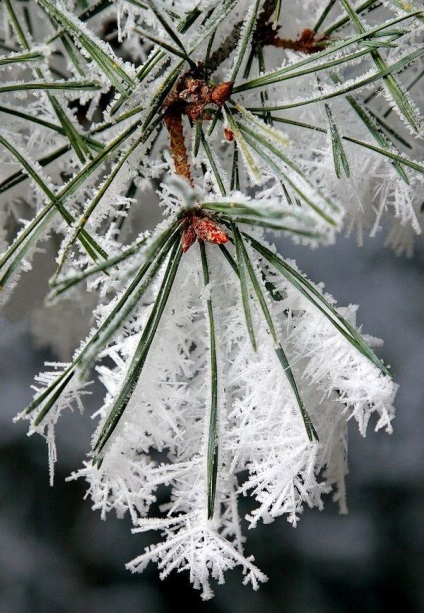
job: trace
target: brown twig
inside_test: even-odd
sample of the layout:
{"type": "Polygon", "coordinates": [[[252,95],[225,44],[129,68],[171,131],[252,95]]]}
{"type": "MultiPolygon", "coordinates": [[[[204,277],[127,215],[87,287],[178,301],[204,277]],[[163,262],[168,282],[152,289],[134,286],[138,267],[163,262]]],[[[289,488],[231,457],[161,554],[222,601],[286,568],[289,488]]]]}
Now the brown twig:
{"type": "Polygon", "coordinates": [[[231,32],[222,43],[219,48],[212,53],[205,67],[207,75],[212,75],[218,68],[231,54],[237,46],[239,41],[240,33],[243,24],[243,20],[235,24],[231,32]]]}
{"type": "Polygon", "coordinates": [[[263,9],[258,18],[255,30],[253,36],[253,40],[252,44],[254,48],[261,48],[267,45],[296,51],[311,54],[320,51],[330,39],[324,36],[318,35],[311,29],[304,29],[296,40],[286,39],[277,36],[280,26],[270,22],[276,6],[276,0],[267,0],[264,4],[263,9]]]}
{"type": "MultiPolygon", "coordinates": [[[[207,75],[212,75],[217,69],[231,54],[237,46],[240,36],[241,29],[243,25],[243,19],[235,24],[232,31],[222,43],[219,48],[212,53],[205,67],[207,75]]],[[[267,23],[271,18],[275,10],[277,4],[277,0],[266,0],[257,21],[257,27],[267,23]]]]}
{"type": "Polygon", "coordinates": [[[322,36],[316,36],[314,31],[310,29],[303,30],[298,39],[294,40],[279,38],[281,37],[274,36],[271,42],[266,44],[271,44],[277,47],[302,52],[308,54],[312,54],[320,51],[330,42],[328,37],[322,36]]]}

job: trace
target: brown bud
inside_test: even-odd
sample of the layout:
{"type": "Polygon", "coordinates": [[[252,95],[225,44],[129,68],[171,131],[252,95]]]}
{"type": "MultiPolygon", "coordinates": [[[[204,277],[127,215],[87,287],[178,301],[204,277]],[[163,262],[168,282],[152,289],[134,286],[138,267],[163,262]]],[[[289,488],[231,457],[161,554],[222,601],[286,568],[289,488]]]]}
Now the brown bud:
{"type": "Polygon", "coordinates": [[[224,128],[224,137],[228,142],[232,142],[234,139],[234,133],[231,129],[227,128],[224,128]]]}
{"type": "Polygon", "coordinates": [[[230,97],[232,93],[234,82],[230,81],[231,82],[224,82],[216,86],[212,92],[211,97],[212,101],[219,106],[223,105],[230,97]]]}
{"type": "Polygon", "coordinates": [[[228,242],[228,237],[224,230],[214,221],[207,217],[193,217],[193,222],[192,222],[194,230],[199,240],[206,241],[215,244],[222,244],[228,242]]]}
{"type": "Polygon", "coordinates": [[[188,227],[184,229],[182,233],[181,240],[182,249],[183,253],[187,252],[187,251],[193,244],[196,240],[196,234],[192,225],[189,225],[188,227]]]}

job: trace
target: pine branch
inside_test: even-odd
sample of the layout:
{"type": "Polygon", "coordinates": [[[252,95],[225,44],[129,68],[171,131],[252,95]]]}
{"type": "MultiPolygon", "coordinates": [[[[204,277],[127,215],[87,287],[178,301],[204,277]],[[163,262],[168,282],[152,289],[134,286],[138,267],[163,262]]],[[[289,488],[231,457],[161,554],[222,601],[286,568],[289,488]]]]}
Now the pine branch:
{"type": "Polygon", "coordinates": [[[56,459],[54,427],[64,409],[82,408],[91,370],[106,390],[90,452],[92,460],[71,477],[85,477],[94,508],[130,515],[135,531],[160,530],[162,538],[127,566],[140,572],[150,561],[157,562],[164,577],[173,570],[190,570],[190,579],[207,600],[213,595],[211,580],[224,581],[224,573],[238,565],[255,590],[266,578],[243,552],[244,539],[236,501],[241,494],[252,497],[252,510],[245,519],[251,528],[285,514],[294,525],[304,505],[322,507],[324,491],[334,490],[344,510],[345,420],[355,418],[362,435],[372,415],[378,428],[391,432],[396,388],[390,368],[374,352],[375,340],[360,333],[354,307],[336,307],[334,299],[302,274],[289,258],[291,240],[307,248],[332,243],[341,232],[388,229],[396,250],[412,251],[413,234],[422,232],[422,76],[422,6],[393,0],[327,0],[305,14],[301,3],[291,3],[289,12],[280,0],[181,2],[171,0],[79,1],[28,0],[24,3],[2,2],[7,38],[0,40],[0,69],[8,72],[0,87],[2,176],[0,180],[1,218],[0,301],[13,300],[12,289],[39,261],[33,256],[44,242],[58,265],[48,293],[44,327],[50,331],[56,317],[65,336],[86,305],[91,314],[90,330],[69,362],[49,364],[35,379],[33,400],[21,416],[48,441],[51,470],[56,459]],[[285,258],[268,242],[270,233],[284,237],[285,258]],[[168,497],[155,517],[156,489],[168,497]],[[65,320],[61,299],[78,314],[65,320]],[[157,204],[164,219],[152,229],[157,204]]]}

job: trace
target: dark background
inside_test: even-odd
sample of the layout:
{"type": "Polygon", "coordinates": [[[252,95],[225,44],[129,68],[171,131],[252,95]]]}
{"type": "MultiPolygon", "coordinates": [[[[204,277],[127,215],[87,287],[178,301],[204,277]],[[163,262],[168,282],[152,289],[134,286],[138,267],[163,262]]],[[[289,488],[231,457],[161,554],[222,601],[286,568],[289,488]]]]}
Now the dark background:
{"type": "MultiPolygon", "coordinates": [[[[10,613],[168,613],[179,607],[206,613],[380,613],[393,606],[403,613],[424,611],[424,386],[423,382],[424,344],[424,249],[421,241],[412,260],[399,258],[383,247],[383,239],[377,237],[358,249],[351,239],[340,239],[337,245],[312,252],[280,240],[279,249],[284,256],[294,258],[313,281],[323,281],[341,306],[351,302],[360,305],[358,320],[366,332],[386,340],[379,354],[391,364],[400,387],[393,435],[372,432],[372,423],[366,438],[361,438],[353,421],[349,426],[348,516],[340,515],[329,497],[324,511],[306,510],[295,530],[283,519],[247,533],[246,550],[270,579],[257,593],[242,585],[239,571],[228,572],[225,585],[216,587],[214,600],[203,603],[198,592],[191,589],[187,573],[176,573],[161,583],[156,567],[151,566],[141,575],[131,575],[123,565],[141,552],[149,541],[149,535],[130,535],[130,522],[111,515],[105,523],[91,510],[90,500],[83,501],[85,482],[65,482],[65,478],[80,466],[88,449],[93,425],[88,414],[64,414],[58,426],[59,457],[54,488],[48,487],[47,448],[40,436],[26,437],[26,423],[12,424],[12,418],[30,401],[32,377],[42,368],[42,361],[58,359],[52,353],[34,347],[27,320],[10,322],[0,318],[0,455],[0,612],[10,613]]],[[[29,300],[24,293],[18,300],[29,300]]]]}

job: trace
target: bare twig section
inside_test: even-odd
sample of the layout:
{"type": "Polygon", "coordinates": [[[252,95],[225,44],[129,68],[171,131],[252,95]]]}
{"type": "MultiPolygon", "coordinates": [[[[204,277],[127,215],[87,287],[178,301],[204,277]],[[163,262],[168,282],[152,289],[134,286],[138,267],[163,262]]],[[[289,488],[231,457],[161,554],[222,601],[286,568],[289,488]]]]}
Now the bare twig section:
{"type": "Polygon", "coordinates": [[[259,16],[258,23],[267,23],[272,17],[276,9],[278,0],[266,0],[263,6],[263,9],[259,16]]]}
{"type": "Polygon", "coordinates": [[[219,48],[212,53],[207,63],[206,69],[207,75],[212,75],[218,68],[231,54],[237,46],[239,39],[243,21],[239,21],[234,25],[233,29],[220,46],[219,48]]]}
{"type": "MultiPolygon", "coordinates": [[[[235,49],[239,41],[241,29],[243,25],[243,21],[241,20],[235,24],[231,32],[222,43],[219,48],[212,53],[205,67],[206,73],[211,76],[218,68],[231,54],[235,49]]],[[[263,9],[258,18],[258,24],[266,24],[272,17],[275,11],[277,4],[277,0],[267,0],[264,4],[263,9]]]]}
{"type": "Polygon", "coordinates": [[[304,29],[301,33],[298,39],[294,40],[286,39],[276,36],[276,31],[271,31],[271,38],[266,42],[264,44],[272,45],[276,47],[293,50],[307,54],[312,54],[321,51],[330,41],[329,37],[321,36],[317,36],[312,29],[304,29]]]}
{"type": "Polygon", "coordinates": [[[278,34],[280,26],[274,22],[270,21],[273,17],[277,4],[277,0],[267,0],[264,4],[263,9],[258,18],[254,34],[252,43],[254,50],[269,45],[280,48],[288,49],[309,54],[321,51],[329,41],[328,37],[318,35],[311,29],[304,29],[296,40],[280,38],[278,34]]]}

